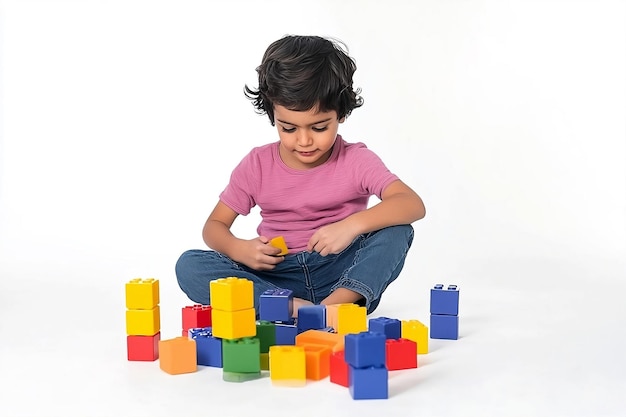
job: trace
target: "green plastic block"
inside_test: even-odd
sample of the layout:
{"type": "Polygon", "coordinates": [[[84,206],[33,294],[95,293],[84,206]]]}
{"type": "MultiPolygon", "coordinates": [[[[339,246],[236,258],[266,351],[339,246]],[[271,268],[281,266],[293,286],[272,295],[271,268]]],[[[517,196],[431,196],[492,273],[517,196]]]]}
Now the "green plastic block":
{"type": "Polygon", "coordinates": [[[223,372],[235,373],[253,373],[260,372],[260,340],[255,336],[254,338],[226,339],[222,339],[223,372]]]}
{"type": "Polygon", "coordinates": [[[256,322],[257,333],[257,337],[260,341],[260,353],[268,353],[270,346],[276,345],[276,333],[275,324],[268,321],[260,320],[256,322]]]}
{"type": "Polygon", "coordinates": [[[260,371],[258,372],[243,373],[241,372],[229,372],[223,371],[223,380],[227,382],[232,382],[239,383],[248,381],[262,378],[262,375],[260,371]]]}

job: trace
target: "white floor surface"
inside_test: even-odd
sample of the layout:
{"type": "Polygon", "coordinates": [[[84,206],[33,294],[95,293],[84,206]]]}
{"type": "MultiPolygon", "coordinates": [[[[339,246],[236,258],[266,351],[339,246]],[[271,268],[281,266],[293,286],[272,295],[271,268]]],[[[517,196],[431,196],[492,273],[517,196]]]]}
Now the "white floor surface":
{"type": "MultiPolygon", "coordinates": [[[[97,265],[29,264],[1,264],[0,319],[0,416],[256,416],[382,415],[443,416],[626,416],[626,339],[624,333],[626,275],[623,263],[588,265],[576,260],[527,260],[467,263],[454,279],[432,276],[412,279],[417,273],[429,274],[409,265],[398,281],[389,288],[379,309],[370,316],[428,321],[429,287],[437,282],[460,285],[460,339],[455,341],[430,340],[430,353],[419,356],[419,369],[391,372],[389,382],[390,398],[386,400],[353,401],[347,390],[326,380],[308,383],[304,388],[273,387],[268,377],[242,384],[222,382],[220,369],[200,367],[197,373],[172,376],[161,371],[158,362],[139,363],[126,361],[124,317],[124,283],[133,276],[120,276],[113,263],[97,265]]],[[[190,303],[177,288],[173,272],[166,273],[168,260],[162,260],[161,293],[162,339],[180,335],[180,308],[190,303]]]]}

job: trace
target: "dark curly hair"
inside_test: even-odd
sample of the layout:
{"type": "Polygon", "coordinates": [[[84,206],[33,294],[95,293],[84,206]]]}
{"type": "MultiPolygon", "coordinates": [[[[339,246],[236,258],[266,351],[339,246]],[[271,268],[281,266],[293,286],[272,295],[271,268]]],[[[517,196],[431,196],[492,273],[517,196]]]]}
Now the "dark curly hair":
{"type": "Polygon", "coordinates": [[[356,65],[353,59],[348,56],[346,46],[342,42],[315,36],[296,36],[288,35],[272,43],[267,49],[263,57],[261,65],[256,68],[259,86],[255,89],[245,86],[244,93],[253,103],[257,113],[268,115],[271,124],[274,125],[274,105],[280,105],[295,111],[306,111],[315,107],[320,111],[325,112],[335,110],[339,120],[351,114],[352,110],[364,104],[359,89],[353,90],[353,75],[356,70],[356,65]]]}

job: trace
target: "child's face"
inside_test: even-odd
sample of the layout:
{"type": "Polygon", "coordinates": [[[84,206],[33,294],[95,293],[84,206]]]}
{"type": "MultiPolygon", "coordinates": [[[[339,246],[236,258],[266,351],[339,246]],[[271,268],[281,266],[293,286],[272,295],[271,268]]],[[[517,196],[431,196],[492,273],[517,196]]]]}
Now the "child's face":
{"type": "Polygon", "coordinates": [[[324,112],[318,112],[316,108],[306,111],[293,111],[279,105],[274,105],[275,124],[277,128],[280,140],[280,145],[279,149],[281,158],[285,164],[291,168],[305,170],[321,165],[329,158],[337,135],[339,125],[343,120],[338,120],[336,111],[324,112]]]}

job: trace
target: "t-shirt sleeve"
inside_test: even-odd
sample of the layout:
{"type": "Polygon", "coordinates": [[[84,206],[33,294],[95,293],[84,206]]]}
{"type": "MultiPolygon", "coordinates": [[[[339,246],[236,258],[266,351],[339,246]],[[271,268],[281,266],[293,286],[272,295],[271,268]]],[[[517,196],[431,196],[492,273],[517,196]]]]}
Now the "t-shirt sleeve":
{"type": "Polygon", "coordinates": [[[219,196],[220,201],[221,201],[240,215],[247,215],[256,204],[254,196],[256,191],[257,184],[252,180],[259,177],[255,173],[255,166],[259,165],[255,163],[255,159],[252,152],[244,157],[231,173],[230,180],[226,187],[219,196]]]}
{"type": "Polygon", "coordinates": [[[382,194],[388,185],[400,178],[390,171],[378,155],[364,146],[354,150],[356,156],[354,159],[355,163],[356,177],[358,178],[359,184],[363,193],[376,196],[382,200],[382,194]]]}

